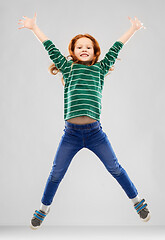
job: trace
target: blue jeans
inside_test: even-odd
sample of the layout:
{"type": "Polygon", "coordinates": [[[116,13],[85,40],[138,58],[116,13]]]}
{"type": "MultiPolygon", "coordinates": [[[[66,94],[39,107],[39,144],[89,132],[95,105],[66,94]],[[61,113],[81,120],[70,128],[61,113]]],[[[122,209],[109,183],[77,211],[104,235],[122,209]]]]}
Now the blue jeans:
{"type": "Polygon", "coordinates": [[[48,177],[43,195],[41,201],[45,205],[49,205],[52,203],[53,199],[58,187],[66,172],[75,154],[83,148],[87,148],[96,154],[110,174],[116,179],[123,189],[129,198],[131,199],[137,196],[138,194],[137,190],[124,169],[118,162],[118,160],[113,150],[108,138],[106,134],[102,129],[100,121],[98,121],[88,124],[81,125],[69,123],[69,122],[65,120],[65,124],[64,133],[60,141],[53,163],[52,168],[48,177]]]}

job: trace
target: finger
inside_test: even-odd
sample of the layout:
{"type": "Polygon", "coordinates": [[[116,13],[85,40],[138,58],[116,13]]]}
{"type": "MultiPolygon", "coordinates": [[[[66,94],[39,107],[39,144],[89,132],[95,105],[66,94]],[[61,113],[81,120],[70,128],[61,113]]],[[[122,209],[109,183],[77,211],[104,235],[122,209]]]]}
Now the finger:
{"type": "Polygon", "coordinates": [[[133,19],[132,21],[131,17],[128,17],[128,18],[132,24],[133,19]]]}
{"type": "Polygon", "coordinates": [[[33,18],[34,19],[36,20],[37,15],[36,11],[33,18]]]}
{"type": "Polygon", "coordinates": [[[20,28],[17,29],[21,29],[25,27],[24,26],[20,28]]]}
{"type": "Polygon", "coordinates": [[[140,22],[140,20],[136,17],[135,16],[135,21],[140,22]]]}

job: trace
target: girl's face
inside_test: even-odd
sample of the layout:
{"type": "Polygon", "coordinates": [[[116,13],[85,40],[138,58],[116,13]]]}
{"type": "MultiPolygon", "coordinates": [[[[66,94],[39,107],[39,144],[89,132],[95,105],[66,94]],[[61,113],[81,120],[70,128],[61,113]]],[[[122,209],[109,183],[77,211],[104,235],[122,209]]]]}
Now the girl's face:
{"type": "Polygon", "coordinates": [[[87,37],[83,37],[79,39],[78,39],[75,44],[74,53],[75,55],[78,59],[79,60],[86,64],[88,64],[93,60],[94,54],[93,42],[88,38],[87,37]]]}

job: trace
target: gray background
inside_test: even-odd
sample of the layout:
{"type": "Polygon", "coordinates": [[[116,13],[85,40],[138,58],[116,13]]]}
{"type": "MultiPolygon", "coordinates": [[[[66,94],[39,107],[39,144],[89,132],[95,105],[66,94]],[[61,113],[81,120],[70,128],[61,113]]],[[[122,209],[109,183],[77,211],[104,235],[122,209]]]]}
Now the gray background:
{"type": "MultiPolygon", "coordinates": [[[[0,174],[0,202],[1,210],[0,225],[28,225],[35,209],[39,208],[42,195],[64,127],[63,110],[63,86],[61,82],[61,73],[55,76],[48,73],[48,67],[52,63],[46,51],[41,43],[31,31],[27,29],[18,30],[18,20],[25,16],[32,18],[37,11],[37,25],[60,50],[63,55],[68,55],[68,45],[71,38],[80,33],[88,33],[94,36],[99,43],[102,51],[99,61],[101,60],[113,43],[129,29],[131,24],[127,17],[137,16],[146,28],[138,31],[124,46],[119,54],[120,61],[116,61],[114,72],[106,77],[103,92],[101,122],[103,129],[107,134],[120,163],[125,169],[137,188],[141,198],[145,198],[153,217],[146,225],[164,225],[164,203],[165,199],[164,184],[164,150],[165,139],[164,88],[165,84],[163,78],[165,74],[164,61],[164,10],[165,4],[163,0],[154,1],[144,0],[139,1],[125,0],[112,1],[108,0],[96,1],[92,0],[48,1],[13,1],[0,2],[1,51],[0,110],[1,114],[0,123],[0,157],[1,161],[0,174]]],[[[67,172],[58,189],[51,207],[51,211],[45,225],[129,225],[144,225],[135,211],[132,203],[115,179],[110,175],[96,155],[87,149],[82,149],[73,159],[67,172]]]]}

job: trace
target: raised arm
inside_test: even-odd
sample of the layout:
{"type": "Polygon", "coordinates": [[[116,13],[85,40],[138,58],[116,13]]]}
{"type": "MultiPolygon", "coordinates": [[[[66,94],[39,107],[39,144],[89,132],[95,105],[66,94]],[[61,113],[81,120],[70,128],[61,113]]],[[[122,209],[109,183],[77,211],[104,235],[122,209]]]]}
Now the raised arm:
{"type": "Polygon", "coordinates": [[[134,20],[129,17],[128,17],[132,25],[128,31],[117,40],[109,50],[107,54],[105,55],[104,59],[100,61],[100,67],[102,68],[104,75],[106,75],[111,67],[115,62],[117,57],[118,57],[119,52],[124,45],[133,35],[136,31],[142,28],[146,29],[147,28],[142,25],[144,24],[140,22],[136,16],[134,20]]]}
{"type": "Polygon", "coordinates": [[[120,41],[124,44],[133,36],[136,31],[142,28],[147,29],[142,25],[144,24],[140,22],[136,16],[135,19],[136,20],[134,20],[129,17],[128,18],[130,21],[132,25],[129,30],[124,33],[125,34],[121,36],[117,41],[120,41]]]}
{"type": "Polygon", "coordinates": [[[31,19],[25,16],[22,16],[26,19],[24,20],[18,20],[21,21],[17,24],[22,24],[24,25],[20,28],[17,29],[27,28],[31,30],[35,35],[42,43],[48,53],[48,54],[50,58],[58,69],[62,72],[64,72],[67,65],[67,60],[61,53],[58,48],[56,48],[52,41],[48,39],[48,38],[39,28],[36,23],[36,12],[34,16],[32,19],[31,19]]]}

